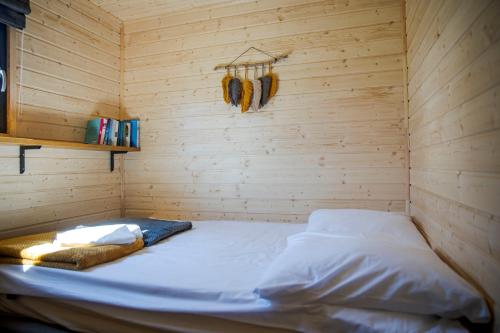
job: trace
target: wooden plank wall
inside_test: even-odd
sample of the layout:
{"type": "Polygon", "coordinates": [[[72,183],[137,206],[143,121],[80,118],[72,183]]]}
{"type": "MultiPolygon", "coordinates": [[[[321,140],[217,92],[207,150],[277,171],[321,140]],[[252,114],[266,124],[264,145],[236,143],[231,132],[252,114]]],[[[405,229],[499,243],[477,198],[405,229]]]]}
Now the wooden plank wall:
{"type": "MultiPolygon", "coordinates": [[[[397,0],[351,0],[329,1],[276,0],[250,2],[231,5],[213,6],[125,23],[125,77],[124,109],[129,116],[142,118],[142,152],[126,157],[125,188],[125,214],[132,215],[195,219],[230,219],[304,222],[311,210],[322,207],[349,207],[404,211],[408,197],[407,130],[403,96],[401,2],[397,0]],[[214,64],[230,61],[251,45],[275,53],[293,49],[292,55],[273,69],[281,78],[279,94],[259,113],[240,114],[238,109],[227,106],[222,99],[220,81],[225,72],[213,72],[214,64]]],[[[254,53],[251,60],[263,59],[254,53]]]]}
{"type": "MultiPolygon", "coordinates": [[[[120,57],[120,21],[87,1],[77,0],[32,0],[31,4],[32,12],[27,18],[27,27],[25,31],[24,42],[21,107],[17,114],[17,136],[83,142],[87,120],[93,116],[119,117],[120,57]]],[[[17,41],[19,49],[22,43],[19,31],[17,41]]]]}
{"type": "MultiPolygon", "coordinates": [[[[409,119],[411,174],[411,213],[429,237],[433,246],[443,253],[480,284],[496,303],[500,302],[500,181],[500,108],[499,104],[500,80],[500,2],[487,0],[469,1],[421,1],[409,0],[407,6],[408,69],[409,77],[409,119]]],[[[495,305],[497,316],[500,316],[499,306],[495,305]]]]}
{"type": "MultiPolygon", "coordinates": [[[[28,17],[23,42],[19,30],[14,34],[16,49],[13,56],[19,67],[21,60],[21,47],[24,47],[22,85],[19,68],[15,80],[15,92],[21,91],[22,108],[18,106],[18,95],[13,96],[17,119],[12,129],[12,134],[23,137],[65,140],[82,142],[87,120],[96,115],[119,116],[120,56],[120,21],[89,2],[81,0],[31,0],[32,13],[28,17]]],[[[27,173],[19,176],[19,146],[0,146],[0,229],[4,234],[13,229],[65,220],[69,223],[90,219],[120,215],[121,176],[119,168],[113,173],[109,173],[109,153],[58,149],[45,149],[27,152],[27,173]]]]}

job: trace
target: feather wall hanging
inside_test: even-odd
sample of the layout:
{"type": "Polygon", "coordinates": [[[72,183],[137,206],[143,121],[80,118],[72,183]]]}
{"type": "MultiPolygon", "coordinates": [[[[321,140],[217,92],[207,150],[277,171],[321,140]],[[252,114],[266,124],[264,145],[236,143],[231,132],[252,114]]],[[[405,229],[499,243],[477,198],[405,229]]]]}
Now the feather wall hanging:
{"type": "Polygon", "coordinates": [[[258,49],[254,47],[250,47],[231,62],[227,64],[216,65],[215,70],[223,68],[227,70],[227,74],[223,78],[221,82],[223,99],[226,104],[231,104],[235,106],[241,105],[241,113],[246,113],[250,108],[254,111],[257,111],[266,105],[272,97],[277,94],[279,81],[277,74],[272,71],[272,64],[282,59],[287,58],[291,51],[278,56],[274,56],[264,51],[258,49]],[[250,50],[254,50],[264,54],[273,59],[271,60],[241,63],[234,63],[250,50]],[[243,80],[240,80],[237,73],[238,67],[245,67],[245,75],[243,80]],[[254,67],[254,80],[248,80],[248,67],[254,67]],[[262,66],[262,76],[258,78],[258,66],[262,66]],[[269,69],[267,74],[265,74],[265,65],[269,64],[269,69]],[[230,68],[234,68],[234,76],[230,75],[230,68]]]}

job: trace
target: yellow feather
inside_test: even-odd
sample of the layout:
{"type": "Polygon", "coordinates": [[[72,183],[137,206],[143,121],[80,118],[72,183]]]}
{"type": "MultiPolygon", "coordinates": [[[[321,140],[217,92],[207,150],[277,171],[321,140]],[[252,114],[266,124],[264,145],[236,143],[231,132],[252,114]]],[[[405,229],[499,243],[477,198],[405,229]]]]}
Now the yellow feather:
{"type": "Polygon", "coordinates": [[[243,80],[242,85],[241,109],[242,113],[247,112],[252,102],[253,88],[252,82],[249,80],[243,80]]]}
{"type": "Polygon", "coordinates": [[[269,98],[270,98],[276,95],[278,88],[278,78],[277,74],[273,73],[268,74],[271,78],[271,82],[269,94],[269,98]]]}
{"type": "Polygon", "coordinates": [[[230,74],[226,74],[222,80],[222,86],[224,102],[227,104],[231,103],[230,102],[229,89],[228,84],[229,86],[229,81],[233,78],[230,74]]]}

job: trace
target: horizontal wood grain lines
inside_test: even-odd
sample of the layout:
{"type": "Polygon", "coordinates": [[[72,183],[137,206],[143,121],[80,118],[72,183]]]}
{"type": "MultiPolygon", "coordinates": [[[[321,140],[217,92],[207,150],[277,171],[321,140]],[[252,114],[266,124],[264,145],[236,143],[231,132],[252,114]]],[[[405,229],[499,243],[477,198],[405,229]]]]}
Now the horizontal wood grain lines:
{"type": "MultiPolygon", "coordinates": [[[[290,65],[286,62],[282,65],[274,66],[274,71],[279,73],[280,82],[293,80],[353,74],[374,73],[401,69],[401,56],[396,54],[382,56],[353,58],[330,61],[324,61],[308,63],[304,58],[300,64],[290,65]]],[[[202,80],[199,79],[202,73],[194,72],[179,73],[177,76],[170,72],[167,79],[155,79],[156,75],[149,78],[151,81],[144,81],[126,83],[125,87],[127,94],[131,96],[144,93],[155,93],[163,91],[174,91],[207,87],[218,87],[218,82],[222,73],[215,73],[211,72],[204,75],[202,80]],[[207,85],[208,81],[213,84],[207,85]]],[[[249,72],[249,77],[253,79],[255,72],[252,68],[249,72]]],[[[257,75],[261,75],[260,69],[257,75]]],[[[243,70],[241,74],[243,77],[243,70]]]]}
{"type": "MultiPolygon", "coordinates": [[[[93,115],[117,115],[119,110],[118,105],[112,105],[98,101],[96,102],[64,95],[28,87],[24,85],[22,90],[23,94],[22,101],[24,105],[22,110],[28,112],[32,109],[33,113],[38,111],[43,117],[39,118],[41,122],[47,119],[45,116],[53,117],[57,117],[57,111],[65,113],[70,113],[78,115],[86,115],[89,117],[93,115]],[[26,105],[32,106],[32,108],[24,106],[26,105]],[[46,113],[44,109],[50,109],[46,113]]],[[[24,117],[21,114],[20,118],[24,117]]]]}
{"type": "MultiPolygon", "coordinates": [[[[257,25],[261,21],[269,23],[279,19],[279,15],[284,14],[293,15],[292,11],[302,8],[306,5],[316,9],[319,5],[326,10],[337,13],[355,11],[371,8],[378,8],[398,5],[398,2],[394,0],[379,0],[375,1],[371,0],[342,0],[334,2],[333,6],[328,1],[320,0],[311,0],[306,3],[302,0],[286,0],[264,1],[253,1],[215,6],[209,6],[205,8],[199,8],[181,12],[163,14],[148,18],[144,18],[135,20],[126,20],[125,33],[130,35],[138,33],[161,29],[187,25],[197,22],[204,24],[211,20],[225,22],[233,22],[236,18],[251,16],[259,16],[259,21],[251,21],[257,25]]],[[[223,29],[227,24],[220,24],[223,29]]]]}
{"type": "Polygon", "coordinates": [[[49,76],[62,80],[81,85],[86,88],[90,88],[113,95],[119,95],[119,86],[118,82],[100,76],[93,73],[89,73],[86,69],[84,70],[71,66],[66,65],[56,60],[46,58],[37,54],[37,55],[25,50],[23,57],[23,69],[49,76]]]}
{"type": "Polygon", "coordinates": [[[108,212],[112,212],[113,217],[119,216],[120,200],[120,196],[101,199],[81,200],[77,198],[73,201],[62,204],[57,203],[52,205],[46,205],[21,209],[15,209],[3,212],[0,218],[2,230],[16,229],[27,226],[34,226],[34,225],[75,218],[81,218],[99,213],[108,212]]]}
{"type": "Polygon", "coordinates": [[[77,98],[81,100],[86,100],[92,102],[107,104],[118,107],[118,94],[113,94],[93,88],[84,86],[78,83],[75,83],[44,74],[38,73],[25,68],[23,71],[23,80],[22,85],[33,89],[42,90],[50,93],[77,98]]]}
{"type": "MultiPolygon", "coordinates": [[[[322,49],[331,54],[335,54],[337,59],[348,58],[361,52],[367,53],[379,51],[378,55],[395,53],[394,50],[401,50],[401,44],[390,42],[400,37],[401,26],[399,21],[392,24],[388,23],[364,27],[356,27],[339,31],[322,31],[303,34],[262,39],[258,40],[257,46],[271,52],[279,52],[289,49],[302,50],[309,53],[308,58],[314,57],[314,53],[322,49]],[[380,49],[385,49],[387,53],[381,53],[380,49]],[[312,48],[315,52],[309,52],[312,48]]],[[[212,60],[212,67],[214,62],[226,61],[239,55],[241,49],[246,49],[252,41],[241,41],[225,45],[213,45],[208,47],[193,49],[185,49],[139,58],[125,59],[126,71],[180,64],[188,64],[193,61],[206,60],[208,54],[212,60]]]]}
{"type": "MultiPolygon", "coordinates": [[[[273,66],[274,69],[280,72],[288,69],[295,70],[306,67],[308,63],[318,67],[318,65],[331,63],[335,65],[332,69],[341,70],[340,61],[348,63],[341,63],[346,69],[350,69],[353,63],[381,59],[390,62],[391,55],[394,56],[401,53],[401,45],[397,44],[398,39],[394,38],[392,43],[388,40],[384,40],[368,41],[362,44],[354,42],[348,48],[346,44],[340,45],[339,44],[322,47],[312,47],[300,49],[300,52],[294,52],[293,56],[273,66]]],[[[152,78],[165,76],[177,78],[205,75],[213,75],[213,63],[217,60],[214,58],[206,59],[201,53],[197,58],[198,52],[183,54],[181,60],[177,62],[160,59],[156,62],[147,62],[147,67],[133,68],[132,63],[124,74],[126,84],[130,83],[149,82],[152,78]]],[[[221,55],[220,61],[226,61],[229,57],[226,55],[221,55]]],[[[171,57],[181,57],[176,54],[171,57]]],[[[170,56],[165,55],[165,58],[170,58],[170,56]]],[[[382,67],[380,63],[378,67],[382,67]]]]}
{"type": "Polygon", "coordinates": [[[18,209],[30,208],[48,205],[62,205],[76,200],[81,201],[100,199],[105,199],[111,197],[119,197],[120,193],[120,187],[113,185],[104,185],[98,186],[99,190],[94,186],[76,187],[68,189],[51,189],[46,192],[41,190],[35,192],[18,194],[9,194],[6,196],[0,196],[0,212],[18,209]]]}
{"type": "Polygon", "coordinates": [[[332,121],[351,121],[372,120],[377,114],[382,119],[395,119],[403,117],[401,112],[403,107],[402,86],[383,87],[337,91],[309,93],[283,96],[279,93],[267,104],[271,107],[262,108],[256,113],[252,113],[252,117],[244,117],[237,109],[225,104],[219,99],[208,102],[188,102],[181,104],[166,104],[159,106],[138,105],[133,107],[127,107],[127,113],[137,116],[144,120],[153,119],[174,119],[178,120],[184,118],[188,121],[195,117],[202,117],[214,119],[222,115],[228,117],[238,118],[241,123],[254,121],[260,122],[270,118],[275,119],[280,123],[284,122],[283,118],[287,118],[291,121],[295,119],[306,120],[320,120],[325,115],[332,121]],[[311,105],[316,106],[311,109],[311,105]]]}
{"type": "Polygon", "coordinates": [[[67,21],[90,33],[93,38],[98,38],[112,43],[116,45],[120,45],[120,30],[119,21],[111,15],[106,13],[102,14],[101,11],[94,7],[90,7],[84,8],[84,4],[79,4],[79,2],[85,3],[83,1],[61,0],[32,0],[32,15],[34,7],[42,9],[44,11],[63,18],[67,21]]]}
{"type": "MultiPolygon", "coordinates": [[[[232,221],[273,222],[292,223],[306,223],[308,218],[309,214],[301,214],[272,213],[233,213],[225,212],[183,211],[153,210],[149,209],[125,209],[125,215],[129,217],[142,217],[146,216],[158,219],[174,220],[197,221],[219,221],[221,220],[232,221]]],[[[381,202],[377,204],[372,203],[372,207],[381,208],[393,207],[388,202],[381,202]]],[[[340,206],[348,204],[352,204],[352,201],[340,201],[336,204],[340,206]]]]}
{"type": "MultiPolygon", "coordinates": [[[[337,16],[331,21],[336,21],[335,28],[337,29],[349,25],[359,14],[346,6],[338,11],[334,3],[328,1],[322,2],[302,4],[292,7],[282,7],[272,10],[267,10],[220,18],[216,20],[212,18],[204,21],[200,21],[167,27],[127,34],[125,42],[127,46],[145,44],[166,40],[170,40],[183,37],[189,37],[202,36],[207,34],[241,30],[242,29],[249,31],[253,28],[261,26],[272,26],[272,24],[282,24],[299,20],[307,20],[311,21],[315,19],[324,20],[327,14],[337,16]]],[[[379,4],[375,10],[379,10],[389,7],[399,7],[398,3],[393,1],[387,2],[384,4],[379,4]]],[[[368,17],[365,11],[370,10],[370,5],[363,7],[358,7],[356,10],[365,17],[368,17]]],[[[365,23],[373,24],[368,18],[365,23]]],[[[357,21],[355,24],[360,25],[357,21]]]]}
{"type": "MultiPolygon", "coordinates": [[[[35,3],[32,3],[31,8],[30,18],[47,27],[62,34],[69,36],[85,44],[102,50],[102,51],[112,55],[116,54],[120,47],[119,41],[111,42],[99,35],[93,33],[80,25],[77,24],[78,20],[69,20],[64,16],[50,11],[50,9],[41,7],[35,3]]],[[[49,7],[60,2],[58,0],[46,1],[46,3],[49,7]]],[[[101,31],[113,32],[101,28],[101,31]]],[[[86,17],[80,14],[78,17],[86,17]]],[[[98,23],[90,19],[89,21],[98,23]]],[[[62,5],[62,6],[67,8],[66,6],[62,5]]]]}
{"type": "Polygon", "coordinates": [[[428,82],[420,88],[418,92],[410,99],[410,114],[412,115],[421,110],[427,107],[450,108],[454,108],[492,87],[499,83],[499,75],[497,67],[499,62],[498,55],[500,51],[500,40],[492,45],[469,65],[465,68],[461,67],[455,67],[455,74],[449,74],[440,70],[431,78],[434,80],[428,82]],[[448,81],[449,77],[452,80],[448,81]]]}
{"type": "Polygon", "coordinates": [[[269,213],[271,214],[276,213],[286,212],[286,214],[297,214],[302,215],[309,214],[314,210],[326,207],[331,207],[336,200],[285,200],[275,199],[271,200],[259,199],[236,199],[232,198],[224,199],[194,198],[196,199],[182,198],[154,197],[138,197],[128,194],[125,200],[127,209],[149,209],[161,211],[163,210],[185,212],[195,212],[199,211],[208,212],[214,212],[239,213],[243,212],[251,214],[256,213],[262,214],[269,213]]]}
{"type": "MultiPolygon", "coordinates": [[[[126,20],[147,17],[186,10],[190,10],[198,8],[205,8],[211,5],[215,6],[220,5],[226,5],[230,1],[224,0],[205,0],[201,1],[185,0],[171,0],[167,2],[163,1],[148,1],[146,2],[134,0],[91,0],[104,10],[111,12],[122,20],[126,20]]],[[[235,3],[244,3],[250,0],[239,0],[235,3]]]]}
{"type": "Polygon", "coordinates": [[[500,215],[500,208],[498,205],[500,198],[500,175],[495,173],[480,173],[461,171],[448,171],[421,169],[411,169],[411,176],[412,185],[425,190],[447,198],[473,208],[496,215],[500,215]]]}
{"type": "MultiPolygon", "coordinates": [[[[280,188],[271,191],[279,195],[281,189],[286,189],[288,185],[292,185],[298,193],[301,188],[306,189],[308,184],[337,184],[340,190],[344,184],[346,188],[354,188],[358,185],[376,184],[380,187],[384,184],[400,184],[405,183],[404,170],[397,167],[365,167],[357,165],[351,168],[339,166],[333,167],[318,167],[313,165],[291,168],[284,165],[272,165],[266,164],[262,166],[249,163],[238,168],[210,166],[206,166],[201,170],[189,167],[184,169],[178,168],[167,168],[163,166],[159,168],[154,168],[130,161],[132,165],[125,173],[128,184],[147,184],[153,176],[158,176],[158,180],[154,185],[165,184],[165,193],[171,184],[189,184],[193,186],[191,193],[203,193],[203,190],[197,191],[195,186],[201,184],[225,185],[230,184],[240,185],[247,184],[281,184],[280,188]],[[137,170],[143,171],[144,175],[133,177],[137,170]]],[[[332,193],[336,190],[326,188],[322,190],[315,185],[308,188],[321,193],[332,193]]],[[[175,192],[174,187],[178,190],[178,186],[173,186],[171,190],[175,192]]],[[[315,198],[314,194],[310,194],[310,199],[315,198]]],[[[282,195],[287,191],[283,190],[282,195]]]]}
{"type": "MultiPolygon", "coordinates": [[[[127,164],[131,161],[131,167],[137,166],[133,169],[135,173],[138,168],[146,168],[142,170],[150,171],[151,166],[158,166],[165,165],[164,160],[176,159],[179,166],[183,166],[185,170],[193,168],[197,170],[209,167],[220,170],[225,169],[241,169],[260,166],[270,169],[274,168],[279,170],[284,169],[297,168],[296,165],[308,166],[312,169],[318,169],[323,167],[336,169],[340,172],[342,168],[354,168],[358,167],[367,168],[400,167],[404,165],[404,152],[366,152],[362,154],[356,153],[315,153],[277,154],[270,155],[264,154],[248,154],[242,153],[238,155],[200,155],[186,156],[164,155],[151,153],[147,155],[149,158],[133,159],[132,156],[127,158],[127,164]]],[[[156,182],[162,182],[161,177],[156,182]]],[[[131,171],[130,166],[127,170],[131,171]]],[[[140,155],[144,156],[141,151],[140,155]]]]}
{"type": "MultiPolygon", "coordinates": [[[[73,68],[79,71],[92,74],[96,81],[110,81],[119,83],[119,74],[116,68],[111,67],[96,61],[92,58],[86,58],[80,54],[74,53],[70,50],[63,49],[55,45],[48,43],[42,39],[40,39],[36,36],[32,36],[26,33],[24,37],[24,49],[25,55],[27,58],[30,54],[43,60],[56,63],[60,66],[65,66],[73,68]]],[[[21,50],[21,34],[18,32],[18,50],[21,50]]]]}
{"type": "MultiPolygon", "coordinates": [[[[463,62],[472,60],[485,49],[484,45],[488,45],[497,33],[495,28],[498,24],[494,14],[498,10],[494,7],[499,5],[492,2],[491,6],[485,10],[488,0],[471,3],[462,4],[456,1],[447,1],[442,9],[445,11],[446,18],[438,17],[436,23],[442,26],[431,29],[432,34],[432,39],[428,38],[423,39],[426,43],[425,51],[412,55],[409,54],[410,63],[409,70],[410,75],[409,86],[409,92],[411,97],[426,79],[427,81],[430,74],[435,74],[444,70],[442,67],[439,71],[435,70],[436,66],[443,62],[459,61],[463,62]],[[468,34],[461,33],[473,23],[468,34]],[[483,11],[479,18],[476,16],[483,11]],[[451,57],[444,57],[447,53],[451,57]],[[458,53],[456,50],[462,50],[458,53]]],[[[451,66],[445,69],[456,73],[456,67],[451,66]]]]}
{"type": "Polygon", "coordinates": [[[268,25],[251,27],[247,29],[243,28],[232,31],[220,31],[204,35],[183,36],[177,39],[175,34],[171,35],[171,39],[163,41],[158,41],[145,44],[135,44],[129,45],[126,49],[126,58],[128,59],[166,53],[183,50],[204,48],[216,45],[220,46],[237,43],[237,45],[243,41],[249,42],[256,40],[275,38],[283,38],[314,33],[321,33],[330,38],[340,38],[359,31],[365,28],[366,32],[370,32],[370,26],[385,25],[396,25],[400,20],[398,7],[391,7],[378,10],[372,9],[360,12],[359,14],[343,14],[291,21],[287,21],[275,23],[268,25]]]}
{"type": "MultiPolygon", "coordinates": [[[[145,216],[162,219],[197,220],[228,220],[273,222],[296,223],[306,223],[310,213],[301,214],[297,214],[277,212],[267,212],[263,213],[255,212],[219,212],[196,210],[196,211],[157,209],[150,209],[128,208],[125,211],[126,216],[144,217],[145,216]]],[[[357,208],[379,210],[400,212],[405,210],[405,201],[371,200],[328,200],[328,207],[340,209],[341,208],[357,208]]]]}
{"type": "Polygon", "coordinates": [[[58,0],[70,8],[71,8],[76,12],[93,19],[93,20],[98,22],[97,31],[103,29],[110,30],[118,35],[120,32],[121,24],[122,24],[121,20],[107,11],[103,10],[91,1],[58,0]]]}
{"type": "MultiPolygon", "coordinates": [[[[100,50],[97,46],[83,42],[71,36],[56,30],[44,24],[42,20],[38,21],[35,17],[28,16],[26,26],[26,35],[32,36],[42,40],[45,42],[84,57],[112,68],[119,69],[119,55],[113,54],[100,50]]],[[[115,51],[119,52],[119,49],[115,51]]]]}
{"type": "Polygon", "coordinates": [[[110,173],[108,169],[106,172],[96,173],[79,173],[39,175],[31,174],[21,178],[16,175],[6,176],[2,176],[2,187],[4,193],[15,194],[23,194],[41,191],[41,192],[48,191],[52,189],[69,189],[83,187],[97,186],[107,184],[120,184],[120,175],[117,173],[110,173]]]}
{"type": "MultiPolygon", "coordinates": [[[[324,92],[330,94],[337,91],[351,91],[357,89],[361,90],[364,89],[386,87],[401,86],[402,74],[401,70],[390,71],[360,74],[350,74],[339,76],[334,76],[314,78],[307,78],[295,80],[280,81],[280,89],[279,96],[285,96],[297,94],[303,95],[310,93],[324,92]]],[[[127,106],[133,108],[139,106],[155,106],[179,104],[198,102],[207,102],[218,101],[223,104],[221,96],[221,87],[204,88],[170,91],[164,91],[156,93],[148,93],[137,95],[125,95],[124,101],[127,106]]]]}
{"type": "Polygon", "coordinates": [[[500,152],[498,149],[500,142],[500,130],[496,130],[476,135],[462,138],[448,142],[418,149],[412,151],[411,167],[449,170],[478,171],[483,172],[500,172],[500,152]]]}
{"type": "Polygon", "coordinates": [[[77,216],[47,221],[31,225],[27,224],[9,229],[2,229],[0,232],[0,238],[10,238],[30,234],[53,231],[54,230],[62,230],[82,224],[119,217],[121,211],[117,209],[112,209],[81,216],[77,216]]]}
{"type": "Polygon", "coordinates": [[[460,204],[443,197],[438,196],[426,191],[416,189],[411,192],[412,208],[412,213],[418,224],[423,225],[435,249],[439,249],[462,266],[489,295],[494,297],[499,294],[500,290],[495,278],[500,275],[499,264],[498,232],[500,227],[500,220],[496,217],[460,204]]]}
{"type": "MultiPolygon", "coordinates": [[[[56,174],[61,173],[65,174],[70,173],[91,173],[109,171],[109,152],[105,158],[92,160],[93,159],[82,159],[74,158],[70,159],[64,158],[34,158],[30,156],[29,161],[29,167],[28,174],[56,174]]],[[[0,175],[19,175],[19,158],[2,158],[0,161],[1,170],[0,175]]],[[[116,166],[115,164],[115,169],[119,170],[116,166]]]]}

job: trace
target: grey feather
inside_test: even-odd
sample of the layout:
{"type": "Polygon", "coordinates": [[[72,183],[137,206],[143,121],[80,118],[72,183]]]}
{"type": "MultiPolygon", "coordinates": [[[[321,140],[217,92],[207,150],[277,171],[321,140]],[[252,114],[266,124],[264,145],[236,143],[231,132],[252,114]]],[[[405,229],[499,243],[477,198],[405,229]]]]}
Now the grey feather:
{"type": "Polygon", "coordinates": [[[242,89],[241,82],[238,78],[234,78],[230,80],[229,85],[229,92],[231,103],[231,104],[235,106],[239,105],[240,102],[242,89]]]}
{"type": "Polygon", "coordinates": [[[266,75],[258,79],[261,81],[261,93],[260,106],[262,107],[266,105],[268,103],[269,99],[269,95],[271,83],[271,77],[270,77],[266,75]]]}

